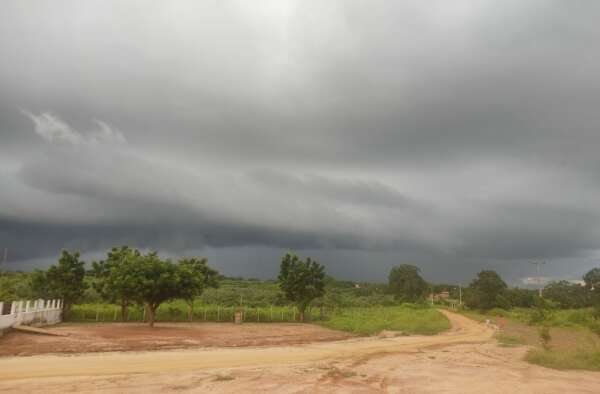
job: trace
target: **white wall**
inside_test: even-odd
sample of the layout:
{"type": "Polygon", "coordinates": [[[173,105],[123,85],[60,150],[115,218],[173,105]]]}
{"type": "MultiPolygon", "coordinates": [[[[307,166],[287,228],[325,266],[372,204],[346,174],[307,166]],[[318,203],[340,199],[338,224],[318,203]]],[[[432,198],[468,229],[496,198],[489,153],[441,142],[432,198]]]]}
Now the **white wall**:
{"type": "MultiPolygon", "coordinates": [[[[11,308],[10,314],[6,315],[0,315],[0,330],[6,329],[17,325],[40,324],[54,324],[61,321],[62,313],[62,300],[39,300],[25,300],[13,302],[11,308]]],[[[2,310],[2,302],[0,302],[0,313],[2,310]]]]}

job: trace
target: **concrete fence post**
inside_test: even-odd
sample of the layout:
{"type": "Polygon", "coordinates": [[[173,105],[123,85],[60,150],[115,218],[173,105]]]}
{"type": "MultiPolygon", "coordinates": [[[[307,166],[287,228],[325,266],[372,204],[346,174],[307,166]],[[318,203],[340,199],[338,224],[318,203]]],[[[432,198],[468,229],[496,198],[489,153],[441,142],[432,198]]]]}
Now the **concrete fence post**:
{"type": "Polygon", "coordinates": [[[0,315],[2,315],[3,311],[3,307],[4,303],[2,302],[0,302],[0,315]]]}
{"type": "Polygon", "coordinates": [[[23,301],[19,301],[18,309],[18,313],[22,313],[24,310],[24,303],[23,301]]]}
{"type": "Polygon", "coordinates": [[[11,302],[11,309],[10,313],[11,315],[15,315],[16,313],[16,306],[17,306],[15,301],[11,302]]]}
{"type": "Polygon", "coordinates": [[[30,312],[30,302],[28,299],[25,304],[25,312],[30,312]]]}

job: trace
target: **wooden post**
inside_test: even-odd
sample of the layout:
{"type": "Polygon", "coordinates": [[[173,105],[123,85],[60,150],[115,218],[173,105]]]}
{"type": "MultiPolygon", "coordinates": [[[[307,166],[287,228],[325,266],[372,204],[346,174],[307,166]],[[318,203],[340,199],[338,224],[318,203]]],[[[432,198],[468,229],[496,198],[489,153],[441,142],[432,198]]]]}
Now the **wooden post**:
{"type": "Polygon", "coordinates": [[[284,319],[284,311],[282,308],[281,313],[281,320],[283,323],[284,319]]]}
{"type": "Polygon", "coordinates": [[[273,307],[271,304],[270,309],[270,320],[272,323],[273,319],[273,307]]]}
{"type": "Polygon", "coordinates": [[[204,311],[204,321],[208,320],[207,319],[207,309],[205,306],[204,311]]]}
{"type": "Polygon", "coordinates": [[[217,321],[220,321],[220,305],[218,305],[217,321]]]}

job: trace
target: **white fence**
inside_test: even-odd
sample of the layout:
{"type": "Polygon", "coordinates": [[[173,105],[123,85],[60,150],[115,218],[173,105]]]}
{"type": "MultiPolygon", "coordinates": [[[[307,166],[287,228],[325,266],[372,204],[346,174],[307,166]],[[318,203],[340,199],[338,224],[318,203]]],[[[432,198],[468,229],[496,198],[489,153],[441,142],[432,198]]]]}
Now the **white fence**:
{"type": "Polygon", "coordinates": [[[44,300],[41,299],[32,301],[16,301],[11,303],[11,310],[9,315],[2,315],[3,307],[3,302],[0,302],[0,331],[18,325],[40,324],[40,325],[57,323],[61,321],[62,311],[62,300],[44,300]]]}

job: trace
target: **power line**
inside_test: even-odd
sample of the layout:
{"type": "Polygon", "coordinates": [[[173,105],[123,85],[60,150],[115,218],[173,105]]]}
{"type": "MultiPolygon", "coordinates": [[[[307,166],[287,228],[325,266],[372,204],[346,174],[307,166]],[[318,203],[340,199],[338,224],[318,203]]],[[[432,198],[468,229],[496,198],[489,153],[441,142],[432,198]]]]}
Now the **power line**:
{"type": "Polygon", "coordinates": [[[542,282],[542,278],[540,275],[540,267],[541,265],[545,265],[547,263],[544,261],[540,261],[536,262],[532,262],[530,263],[536,265],[536,272],[537,276],[534,278],[537,283],[538,283],[539,287],[539,296],[542,297],[542,289],[543,291],[542,282]]]}

